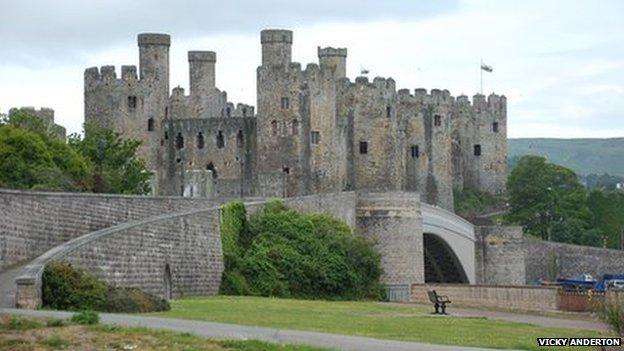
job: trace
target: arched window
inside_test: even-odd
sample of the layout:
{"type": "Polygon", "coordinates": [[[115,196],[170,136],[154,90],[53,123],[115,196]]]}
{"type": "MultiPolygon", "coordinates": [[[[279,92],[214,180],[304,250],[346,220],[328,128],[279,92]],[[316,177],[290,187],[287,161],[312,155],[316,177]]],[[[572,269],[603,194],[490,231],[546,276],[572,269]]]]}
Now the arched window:
{"type": "Polygon", "coordinates": [[[277,135],[278,129],[278,122],[276,120],[272,120],[274,121],[271,121],[271,127],[272,135],[277,135]]]}
{"type": "Polygon", "coordinates": [[[184,139],[181,133],[178,133],[176,137],[175,144],[177,149],[181,149],[184,148],[184,139]]]}
{"type": "Polygon", "coordinates": [[[231,117],[231,109],[232,108],[228,107],[226,109],[226,115],[227,117],[231,117]]]}
{"type": "Polygon", "coordinates": [[[223,131],[218,131],[217,138],[216,137],[216,142],[217,148],[223,148],[224,146],[224,136],[222,132],[223,131]]]}
{"type": "Polygon", "coordinates": [[[148,120],[148,124],[147,129],[149,131],[154,131],[154,120],[153,118],[149,118],[148,120]]]}
{"type": "Polygon", "coordinates": [[[244,136],[242,130],[238,130],[237,137],[237,147],[242,148],[244,145],[244,136]]]}
{"type": "Polygon", "coordinates": [[[243,117],[246,117],[247,111],[248,110],[244,107],[243,106],[242,111],[243,117]]]}
{"type": "Polygon", "coordinates": [[[292,131],[291,131],[293,135],[297,135],[299,132],[299,123],[297,119],[294,119],[292,122],[292,131]]]}
{"type": "Polygon", "coordinates": [[[204,137],[201,131],[197,135],[197,141],[196,139],[197,148],[199,149],[203,149],[204,147],[204,137]]]}

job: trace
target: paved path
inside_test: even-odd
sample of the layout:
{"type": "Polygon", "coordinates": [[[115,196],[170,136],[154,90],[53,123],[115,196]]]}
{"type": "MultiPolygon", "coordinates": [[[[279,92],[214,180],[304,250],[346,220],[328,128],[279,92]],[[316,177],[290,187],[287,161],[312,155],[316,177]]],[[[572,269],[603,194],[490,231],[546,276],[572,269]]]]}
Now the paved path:
{"type": "MultiPolygon", "coordinates": [[[[211,338],[240,340],[253,339],[276,343],[297,344],[302,344],[342,350],[374,351],[383,350],[408,351],[490,351],[494,349],[486,349],[466,347],[437,345],[413,342],[405,342],[379,339],[314,332],[288,330],[208,322],[117,314],[100,314],[101,321],[106,324],[112,324],[124,326],[141,326],[153,329],[168,330],[178,332],[189,332],[199,336],[211,338]]],[[[17,314],[35,317],[68,318],[73,314],[67,312],[32,310],[24,310],[0,308],[0,314],[17,314]]]]}

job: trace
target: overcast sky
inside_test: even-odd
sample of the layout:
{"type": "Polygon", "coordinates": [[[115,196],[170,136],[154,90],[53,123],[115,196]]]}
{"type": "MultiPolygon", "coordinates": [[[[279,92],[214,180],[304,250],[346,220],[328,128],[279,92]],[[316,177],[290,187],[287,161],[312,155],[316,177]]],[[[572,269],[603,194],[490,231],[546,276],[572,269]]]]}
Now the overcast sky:
{"type": "Polygon", "coordinates": [[[449,89],[454,96],[479,92],[479,62],[481,58],[494,68],[494,72],[484,74],[484,91],[507,95],[508,101],[509,137],[623,137],[624,130],[624,1],[493,1],[339,0],[291,1],[223,0],[219,1],[159,0],[105,0],[21,1],[0,0],[0,113],[14,106],[45,106],[55,109],[57,122],[67,127],[69,132],[81,132],[83,117],[83,72],[86,67],[114,64],[119,76],[121,64],[138,64],[137,33],[149,31],[171,33],[171,88],[179,85],[188,89],[188,70],[186,52],[193,49],[217,51],[217,87],[228,92],[231,101],[255,104],[255,70],[260,61],[259,31],[264,28],[285,28],[294,30],[293,59],[304,64],[317,61],[316,46],[348,47],[348,76],[353,80],[363,67],[370,70],[370,76],[394,77],[398,88],[449,89]]]}

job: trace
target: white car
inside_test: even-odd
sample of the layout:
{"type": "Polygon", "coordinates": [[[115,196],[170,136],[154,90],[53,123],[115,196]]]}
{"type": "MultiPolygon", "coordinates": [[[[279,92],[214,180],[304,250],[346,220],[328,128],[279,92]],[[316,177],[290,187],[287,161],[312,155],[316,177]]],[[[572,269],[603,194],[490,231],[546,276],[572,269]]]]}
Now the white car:
{"type": "Polygon", "coordinates": [[[606,285],[607,285],[608,289],[620,290],[624,290],[624,280],[620,279],[615,279],[613,280],[609,280],[606,285]]]}

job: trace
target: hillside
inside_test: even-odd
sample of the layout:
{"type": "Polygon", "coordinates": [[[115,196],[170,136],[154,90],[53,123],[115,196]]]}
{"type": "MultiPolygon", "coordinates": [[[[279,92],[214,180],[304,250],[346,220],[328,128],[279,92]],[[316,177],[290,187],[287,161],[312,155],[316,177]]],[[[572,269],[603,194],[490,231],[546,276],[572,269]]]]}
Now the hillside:
{"type": "Polygon", "coordinates": [[[528,138],[524,139],[509,139],[509,157],[513,162],[513,158],[521,155],[530,154],[545,156],[549,161],[572,169],[580,175],[609,173],[610,174],[624,177],[624,138],[596,139],[565,139],[543,138],[528,138]]]}

